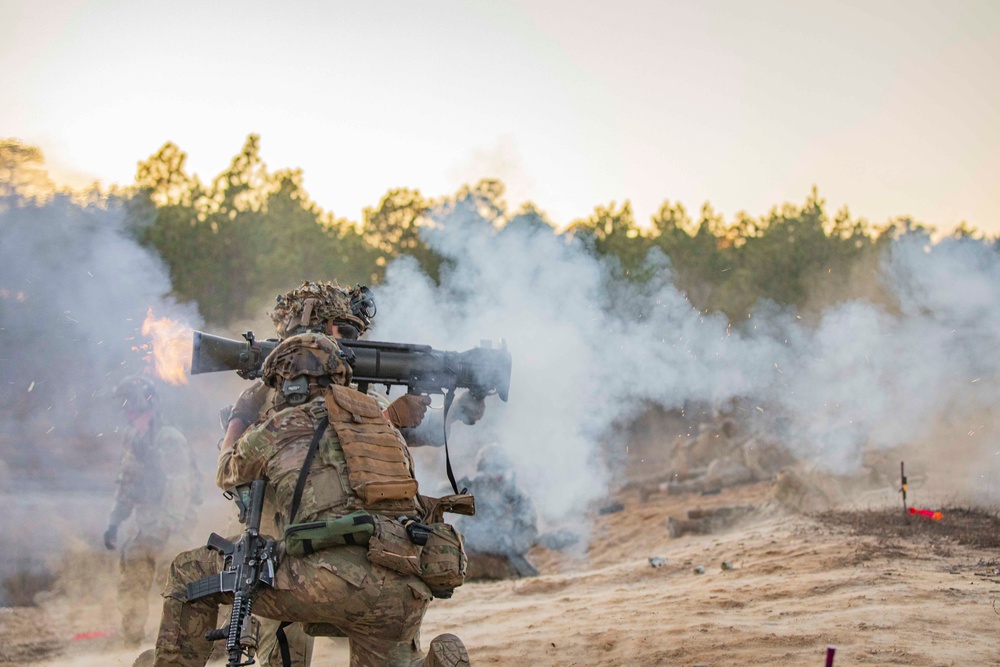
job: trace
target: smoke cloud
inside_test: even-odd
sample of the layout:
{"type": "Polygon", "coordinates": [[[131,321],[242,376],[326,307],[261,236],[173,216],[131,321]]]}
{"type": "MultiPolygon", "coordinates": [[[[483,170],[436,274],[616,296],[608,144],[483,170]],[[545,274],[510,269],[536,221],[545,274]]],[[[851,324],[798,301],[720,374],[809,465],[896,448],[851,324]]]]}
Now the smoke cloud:
{"type": "MultiPolygon", "coordinates": [[[[0,548],[0,582],[20,566],[43,567],[47,560],[60,558],[67,542],[83,541],[97,547],[111,506],[115,478],[122,453],[124,421],[112,398],[113,388],[127,375],[154,373],[141,327],[148,311],[195,326],[201,322],[195,307],[172,301],[170,280],[160,260],[132,240],[121,201],[97,197],[84,203],[62,193],[41,201],[12,194],[0,198],[0,413],[0,493],[4,507],[0,528],[7,537],[0,548]]],[[[204,433],[217,422],[212,413],[225,403],[215,383],[177,388],[159,382],[158,387],[162,413],[181,429],[203,455],[202,468],[209,483],[216,431],[209,440],[204,433]]],[[[231,403],[237,392],[231,389],[223,394],[231,403]]],[[[0,606],[5,602],[0,585],[0,606]]]]}
{"type": "Polygon", "coordinates": [[[129,374],[148,374],[152,371],[141,348],[145,341],[140,329],[147,311],[197,324],[200,320],[194,307],[176,304],[166,296],[172,288],[160,260],[126,235],[124,210],[116,203],[81,205],[60,194],[47,203],[7,201],[0,203],[0,227],[3,231],[0,252],[0,318],[4,330],[0,350],[3,360],[2,408],[16,418],[5,420],[0,432],[13,445],[5,450],[8,465],[30,469],[40,479],[89,461],[98,440],[115,428],[110,395],[117,382],[129,374]]]}
{"type": "Polygon", "coordinates": [[[971,239],[933,242],[923,234],[907,233],[893,242],[884,256],[878,278],[893,304],[886,306],[864,301],[845,302],[823,313],[817,325],[807,326],[792,311],[761,303],[746,321],[731,327],[723,315],[700,313],[673,284],[669,259],[658,253],[647,258],[656,278],[644,285],[627,284],[578,242],[545,229],[495,228],[475,215],[437,218],[426,239],[447,261],[438,286],[407,257],[393,262],[378,293],[380,308],[373,338],[427,343],[441,349],[467,349],[483,338],[506,338],[514,360],[509,404],[489,398],[488,419],[473,429],[452,432],[453,457],[471,473],[467,448],[493,439],[513,462],[521,485],[531,493],[543,519],[560,524],[607,494],[614,466],[601,443],[614,442],[630,419],[653,405],[670,410],[694,403],[735,412],[739,419],[821,469],[838,474],[857,473],[866,452],[917,445],[927,448],[928,461],[964,459],[955,496],[995,502],[1000,496],[1000,439],[990,416],[998,394],[997,365],[1000,330],[1000,258],[992,244],[971,239]]]}

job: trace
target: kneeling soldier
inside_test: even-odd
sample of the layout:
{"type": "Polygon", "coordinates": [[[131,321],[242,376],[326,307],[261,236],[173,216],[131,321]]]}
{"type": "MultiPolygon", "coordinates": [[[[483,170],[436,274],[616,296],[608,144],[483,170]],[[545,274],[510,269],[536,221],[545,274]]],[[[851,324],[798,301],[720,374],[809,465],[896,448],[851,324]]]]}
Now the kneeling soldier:
{"type": "MultiPolygon", "coordinates": [[[[464,579],[466,560],[460,535],[436,516],[423,517],[412,463],[404,440],[374,399],[349,387],[352,373],[348,357],[333,339],[321,334],[305,333],[284,340],[267,359],[263,368],[265,383],[276,389],[274,414],[249,429],[233,446],[221,449],[216,481],[224,489],[263,479],[275,497],[277,530],[284,535],[277,550],[281,556],[272,587],[262,587],[254,597],[253,613],[273,619],[302,622],[318,633],[334,629],[349,638],[352,667],[383,665],[395,667],[467,666],[470,658],[458,637],[443,634],[432,641],[426,659],[419,648],[419,627],[431,597],[447,597],[464,579]]],[[[233,596],[221,592],[189,601],[187,584],[221,572],[222,558],[206,547],[179,554],[171,566],[155,653],[155,665],[204,666],[213,650],[204,633],[216,628],[219,606],[233,596]]]]}

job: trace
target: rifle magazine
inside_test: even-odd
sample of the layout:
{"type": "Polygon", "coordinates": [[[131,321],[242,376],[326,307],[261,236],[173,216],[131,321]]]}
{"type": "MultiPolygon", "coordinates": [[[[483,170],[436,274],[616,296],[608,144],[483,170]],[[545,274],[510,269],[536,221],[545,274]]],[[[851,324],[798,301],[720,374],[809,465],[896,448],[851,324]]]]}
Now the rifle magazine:
{"type": "Polygon", "coordinates": [[[222,588],[221,575],[212,575],[187,584],[187,600],[191,601],[199,599],[203,597],[217,593],[222,592],[222,588]]]}

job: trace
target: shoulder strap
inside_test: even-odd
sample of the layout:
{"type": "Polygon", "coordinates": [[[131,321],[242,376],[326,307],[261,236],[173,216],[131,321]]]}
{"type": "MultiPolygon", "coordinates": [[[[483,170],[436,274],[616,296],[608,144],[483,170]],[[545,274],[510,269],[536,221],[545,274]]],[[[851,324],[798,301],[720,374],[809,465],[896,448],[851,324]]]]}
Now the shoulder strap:
{"type": "Polygon", "coordinates": [[[455,390],[453,388],[448,390],[444,400],[443,423],[443,430],[444,446],[446,457],[446,468],[447,476],[454,492],[457,495],[464,494],[468,491],[465,489],[459,492],[451,464],[447,438],[448,434],[448,414],[455,395],[455,390]]]}
{"type": "Polygon", "coordinates": [[[318,425],[311,442],[299,474],[291,503],[288,522],[289,524],[294,523],[296,514],[300,504],[305,482],[313,459],[318,448],[318,444],[329,423],[328,417],[324,416],[318,425]]]}
{"type": "Polygon", "coordinates": [[[290,621],[282,621],[276,631],[276,636],[281,655],[283,667],[292,667],[290,648],[288,639],[286,634],[284,628],[292,624],[290,621]]]}

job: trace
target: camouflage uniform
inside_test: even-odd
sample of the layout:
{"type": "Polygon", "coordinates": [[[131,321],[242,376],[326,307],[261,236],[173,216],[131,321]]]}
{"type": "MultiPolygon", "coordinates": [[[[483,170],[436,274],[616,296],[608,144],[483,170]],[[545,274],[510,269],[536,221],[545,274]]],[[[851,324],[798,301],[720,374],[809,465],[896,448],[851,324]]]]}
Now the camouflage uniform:
{"type": "Polygon", "coordinates": [[[179,535],[181,527],[189,523],[193,514],[193,507],[200,501],[199,475],[197,471],[193,449],[179,430],[166,424],[155,411],[145,433],[128,426],[125,436],[125,449],[118,478],[115,501],[108,523],[114,530],[130,516],[134,517],[138,532],[122,545],[118,594],[118,607],[122,616],[122,639],[127,644],[138,644],[143,640],[148,608],[148,593],[154,578],[157,558],[163,551],[171,537],[179,535]]]}
{"type": "MultiPolygon", "coordinates": [[[[348,290],[330,282],[316,282],[306,281],[290,292],[277,296],[275,306],[270,314],[278,337],[285,339],[301,328],[314,328],[328,322],[343,322],[354,326],[361,335],[366,330],[371,320],[354,314],[351,305],[352,298],[362,297],[361,289],[348,290]]],[[[266,416],[274,404],[274,390],[258,380],[242,392],[233,408],[231,418],[239,419],[246,425],[254,424],[266,416]]],[[[311,661],[313,638],[305,634],[301,624],[293,623],[283,629],[291,659],[290,667],[308,667],[311,661]]],[[[282,665],[277,633],[280,622],[269,619],[261,619],[261,637],[258,653],[258,660],[262,667],[282,665]]],[[[266,518],[261,530],[273,528],[266,518]]],[[[271,510],[264,513],[265,517],[274,516],[271,510]]],[[[266,505],[270,506],[270,493],[266,505]]]]}
{"type": "MultiPolygon", "coordinates": [[[[290,292],[277,296],[275,305],[270,315],[278,336],[283,339],[305,330],[324,328],[329,325],[345,324],[353,327],[359,336],[364,334],[370,326],[374,311],[354,307],[359,302],[364,303],[370,296],[361,285],[349,290],[334,283],[306,281],[290,292]]],[[[242,392],[232,410],[231,419],[241,420],[245,425],[254,424],[272,414],[275,403],[275,391],[258,380],[242,392]]],[[[284,628],[291,659],[291,667],[309,667],[314,639],[304,633],[300,624],[295,623],[284,628]]],[[[262,667],[282,665],[276,633],[280,622],[261,618],[261,639],[258,651],[258,659],[262,667]]],[[[443,443],[439,427],[430,429],[431,437],[418,438],[415,429],[400,428],[411,446],[428,443],[437,446],[443,443]]],[[[368,394],[379,402],[380,408],[384,410],[390,405],[389,398],[370,387],[368,394]]],[[[266,519],[275,513],[268,509],[269,497],[265,506],[263,530],[270,528],[266,519]]]]}
{"type": "MultiPolygon", "coordinates": [[[[325,390],[328,399],[316,398],[296,407],[285,407],[246,432],[232,448],[220,452],[216,483],[225,488],[264,478],[274,494],[275,528],[279,536],[292,518],[288,515],[299,473],[319,422],[325,417],[330,419],[308,473],[301,504],[293,520],[299,523],[340,517],[360,508],[393,516],[417,513],[416,484],[404,440],[385,418],[375,400],[341,385],[325,390]],[[339,429],[359,428],[358,424],[374,424],[399,461],[404,461],[402,482],[413,485],[405,498],[379,503],[359,496],[355,466],[348,467],[339,429]],[[355,413],[329,413],[331,394],[342,404],[354,405],[355,413]]],[[[351,640],[351,666],[378,665],[409,667],[420,662],[419,626],[432,594],[430,588],[416,575],[402,574],[370,562],[363,546],[338,546],[300,558],[284,555],[279,566],[274,588],[262,588],[254,600],[254,613],[267,617],[335,627],[351,640]]],[[[217,625],[217,605],[226,601],[225,593],[186,603],[186,583],[220,572],[222,559],[205,547],[180,554],[171,566],[156,649],[155,666],[204,666],[213,648],[202,636],[217,625]]],[[[267,379],[269,365],[281,364],[281,345],[264,366],[267,379]]],[[[349,383],[349,367],[343,364],[344,374],[330,374],[340,385],[349,383]]]]}

